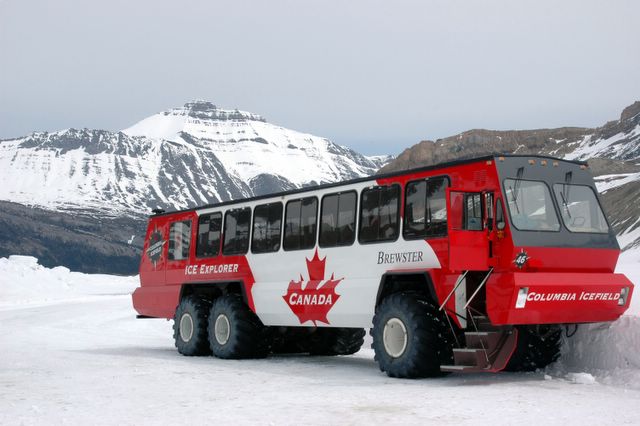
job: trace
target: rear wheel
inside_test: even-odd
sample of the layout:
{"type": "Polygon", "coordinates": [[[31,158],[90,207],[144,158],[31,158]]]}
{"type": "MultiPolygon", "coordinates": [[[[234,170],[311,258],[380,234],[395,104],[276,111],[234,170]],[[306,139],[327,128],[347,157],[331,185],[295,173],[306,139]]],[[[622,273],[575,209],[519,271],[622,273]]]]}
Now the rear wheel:
{"type": "Polygon", "coordinates": [[[416,295],[407,293],[395,293],[385,298],[376,309],[371,334],[373,338],[372,348],[375,352],[375,359],[378,363],[381,370],[391,377],[407,378],[430,377],[439,376],[443,374],[440,370],[440,365],[451,363],[453,358],[452,351],[452,335],[445,323],[442,316],[432,304],[416,295]]]}
{"type": "Polygon", "coordinates": [[[266,337],[266,329],[258,318],[237,295],[230,294],[217,298],[211,307],[209,318],[209,345],[214,356],[225,359],[258,358],[267,356],[268,347],[266,337]]]}
{"type": "Polygon", "coordinates": [[[175,313],[173,326],[175,345],[180,353],[187,356],[197,356],[208,355],[211,353],[208,342],[207,333],[208,318],[211,304],[208,300],[191,295],[183,298],[177,308],[175,313]]]}
{"type": "Polygon", "coordinates": [[[547,366],[558,359],[560,355],[562,329],[558,326],[554,325],[547,325],[545,326],[518,326],[518,340],[516,349],[505,369],[507,371],[534,371],[547,366]]]}

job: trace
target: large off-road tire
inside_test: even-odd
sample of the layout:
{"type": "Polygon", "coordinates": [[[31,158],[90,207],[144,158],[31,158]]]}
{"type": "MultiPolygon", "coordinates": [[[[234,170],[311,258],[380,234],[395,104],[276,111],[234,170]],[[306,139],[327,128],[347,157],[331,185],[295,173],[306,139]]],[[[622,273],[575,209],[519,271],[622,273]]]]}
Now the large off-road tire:
{"type": "Polygon", "coordinates": [[[209,318],[209,345],[214,356],[225,359],[262,358],[266,356],[268,352],[266,329],[259,319],[248,307],[238,295],[230,294],[217,298],[211,307],[209,318]]]}
{"type": "Polygon", "coordinates": [[[211,302],[205,299],[200,298],[194,295],[190,295],[183,298],[176,309],[173,326],[175,345],[180,353],[187,356],[195,356],[210,355],[211,353],[209,346],[207,328],[211,302]]]}
{"type": "Polygon", "coordinates": [[[312,355],[323,355],[327,356],[346,355],[350,355],[359,351],[364,342],[365,330],[362,328],[318,328],[309,338],[309,353],[312,355]]]}
{"type": "Polygon", "coordinates": [[[440,365],[453,363],[453,335],[446,324],[446,320],[431,303],[414,294],[408,293],[395,293],[386,297],[377,308],[373,321],[373,328],[371,332],[373,339],[372,347],[375,352],[375,359],[378,363],[381,370],[391,377],[406,378],[435,377],[443,374],[440,370],[440,365]]]}
{"type": "Polygon", "coordinates": [[[545,367],[558,359],[560,355],[562,330],[559,326],[553,325],[543,326],[518,326],[518,340],[516,349],[505,369],[507,371],[534,371],[545,367]]]}

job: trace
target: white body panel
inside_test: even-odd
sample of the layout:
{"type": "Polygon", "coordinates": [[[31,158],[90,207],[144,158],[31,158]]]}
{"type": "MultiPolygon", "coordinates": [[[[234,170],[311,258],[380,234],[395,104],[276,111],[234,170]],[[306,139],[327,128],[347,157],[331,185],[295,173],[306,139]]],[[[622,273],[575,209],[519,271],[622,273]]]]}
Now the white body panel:
{"type": "MultiPolygon", "coordinates": [[[[327,325],[341,327],[370,327],[374,313],[376,300],[382,276],[388,271],[410,271],[431,269],[440,267],[437,257],[429,244],[422,240],[410,241],[399,240],[392,243],[371,244],[361,245],[355,242],[353,246],[318,249],[318,257],[325,260],[325,279],[329,279],[333,273],[336,279],[342,279],[334,291],[340,296],[328,313],[327,317],[329,324],[315,323],[319,326],[327,325]],[[411,253],[404,262],[378,263],[380,254],[411,253]],[[420,259],[420,261],[407,261],[411,258],[420,259]]],[[[262,321],[268,325],[298,326],[303,325],[312,326],[313,322],[307,321],[302,324],[283,297],[287,292],[290,281],[299,281],[301,275],[305,284],[309,279],[306,260],[311,260],[315,254],[315,248],[311,250],[280,252],[267,255],[249,255],[248,259],[256,281],[252,291],[256,312],[262,321]]]]}
{"type": "MultiPolygon", "coordinates": [[[[272,253],[256,254],[249,252],[246,256],[256,283],[250,289],[257,315],[265,325],[298,326],[371,327],[381,278],[388,271],[401,272],[418,272],[441,267],[431,246],[424,240],[405,241],[401,236],[396,241],[365,244],[361,244],[356,240],[351,246],[322,248],[317,246],[311,249],[303,250],[285,251],[281,246],[279,251],[272,253]],[[325,261],[325,275],[320,287],[333,275],[335,279],[341,279],[334,292],[339,296],[326,315],[327,322],[306,320],[301,322],[285,299],[291,281],[302,281],[303,290],[310,279],[306,260],[312,260],[317,251],[319,259],[325,261]]],[[[376,180],[372,180],[351,185],[329,188],[318,191],[280,196],[230,206],[229,208],[248,207],[253,208],[257,205],[280,201],[285,205],[289,201],[312,196],[318,197],[318,213],[320,214],[322,196],[356,189],[358,193],[357,210],[359,212],[361,190],[376,185],[376,180]]],[[[197,210],[198,215],[221,211],[225,212],[226,207],[197,210]]],[[[360,218],[356,214],[356,222],[360,218]]]]}

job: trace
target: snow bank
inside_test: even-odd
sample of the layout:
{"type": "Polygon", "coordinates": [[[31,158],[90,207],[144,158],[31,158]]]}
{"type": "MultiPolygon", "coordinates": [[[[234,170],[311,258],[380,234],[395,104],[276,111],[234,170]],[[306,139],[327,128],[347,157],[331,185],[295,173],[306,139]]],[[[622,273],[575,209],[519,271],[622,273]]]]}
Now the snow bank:
{"type": "Polygon", "coordinates": [[[14,255],[7,258],[0,258],[0,307],[27,304],[33,304],[83,298],[103,295],[130,294],[138,284],[138,277],[124,277],[96,274],[92,275],[70,271],[67,267],[44,268],[35,257],[14,255]]]}
{"type": "Polygon", "coordinates": [[[627,250],[622,253],[619,258],[616,270],[616,272],[625,274],[628,279],[631,280],[635,287],[630,306],[626,313],[628,315],[640,316],[640,247],[627,250]]]}
{"type": "Polygon", "coordinates": [[[606,384],[615,384],[640,390],[640,248],[622,252],[615,272],[624,273],[635,285],[635,289],[630,306],[625,315],[615,322],[581,325],[573,337],[564,339],[561,358],[558,362],[548,368],[548,373],[554,376],[559,376],[575,383],[587,384],[595,382],[606,384]]]}
{"type": "Polygon", "coordinates": [[[613,323],[606,323],[581,325],[575,335],[564,339],[561,359],[548,368],[547,373],[557,377],[563,377],[572,382],[586,384],[593,381],[604,384],[613,384],[640,390],[640,325],[640,317],[636,316],[626,315],[613,323]],[[590,380],[586,375],[592,376],[590,380]]]}

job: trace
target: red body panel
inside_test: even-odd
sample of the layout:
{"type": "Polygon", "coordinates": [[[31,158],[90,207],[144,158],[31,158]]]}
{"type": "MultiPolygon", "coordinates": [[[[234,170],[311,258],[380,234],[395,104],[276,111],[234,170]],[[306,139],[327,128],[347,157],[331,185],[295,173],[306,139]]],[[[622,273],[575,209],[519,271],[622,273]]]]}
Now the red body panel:
{"type": "MultiPolygon", "coordinates": [[[[157,217],[151,220],[147,232],[143,252],[147,253],[150,246],[150,235],[155,232],[159,232],[165,244],[162,245],[162,255],[155,264],[148,256],[142,255],[140,270],[140,277],[141,285],[133,294],[133,306],[140,315],[156,317],[173,318],[180,296],[182,285],[190,283],[233,282],[243,283],[246,290],[245,296],[250,307],[254,309],[250,290],[255,282],[245,256],[219,256],[215,258],[196,258],[195,253],[195,244],[190,245],[189,258],[180,260],[167,260],[169,229],[170,222],[192,219],[193,223],[197,223],[197,216],[195,212],[187,212],[178,214],[157,217]]],[[[191,240],[195,242],[197,234],[197,227],[191,226],[191,240]]]]}
{"type": "Polygon", "coordinates": [[[629,297],[624,305],[619,305],[620,292],[625,287],[632,291],[633,284],[622,274],[600,273],[567,273],[539,272],[533,273],[517,272],[515,273],[499,273],[492,276],[487,286],[488,313],[492,323],[497,325],[510,324],[532,324],[577,323],[611,321],[616,320],[628,307],[629,297]],[[527,288],[527,294],[518,308],[517,304],[519,290],[527,288]]]}

